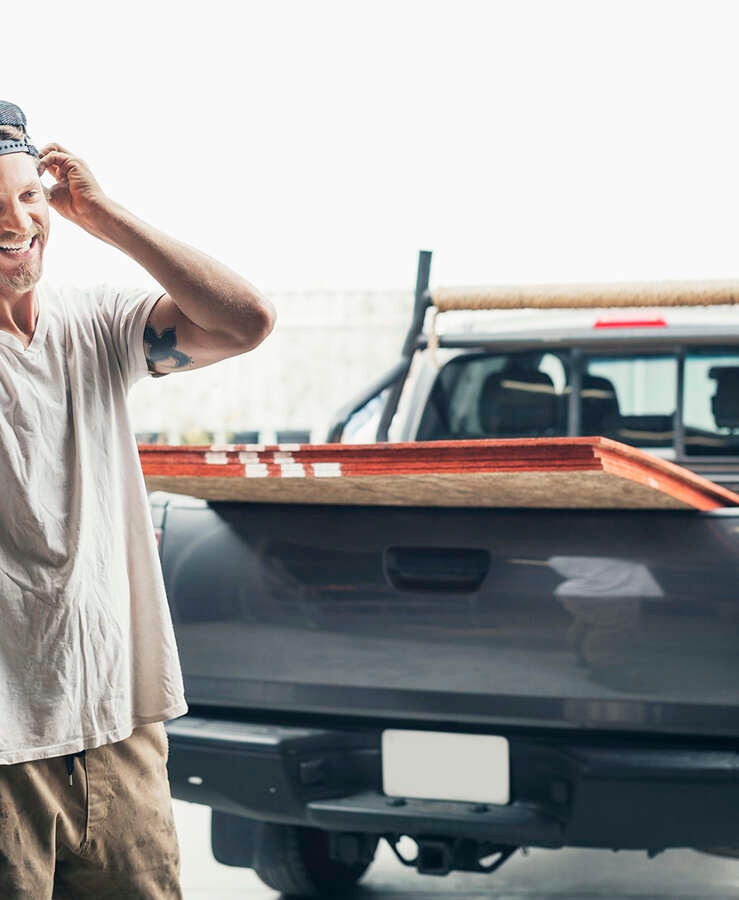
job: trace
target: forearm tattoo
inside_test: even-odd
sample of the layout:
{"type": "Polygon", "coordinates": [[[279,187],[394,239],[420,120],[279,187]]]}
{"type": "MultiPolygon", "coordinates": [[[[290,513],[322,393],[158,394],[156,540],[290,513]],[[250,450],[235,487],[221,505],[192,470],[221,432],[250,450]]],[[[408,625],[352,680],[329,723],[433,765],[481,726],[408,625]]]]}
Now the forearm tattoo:
{"type": "Polygon", "coordinates": [[[176,327],[166,328],[159,335],[151,325],[147,324],[143,334],[145,354],[149,371],[156,374],[165,374],[156,370],[157,364],[165,368],[176,370],[192,364],[192,358],[176,349],[176,327]]]}

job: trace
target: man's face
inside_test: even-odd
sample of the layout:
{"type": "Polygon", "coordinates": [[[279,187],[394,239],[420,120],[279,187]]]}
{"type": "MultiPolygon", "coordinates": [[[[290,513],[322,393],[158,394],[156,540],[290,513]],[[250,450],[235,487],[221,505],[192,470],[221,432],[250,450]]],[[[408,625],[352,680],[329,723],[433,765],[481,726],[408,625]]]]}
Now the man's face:
{"type": "Polygon", "coordinates": [[[12,153],[0,156],[0,293],[23,293],[32,289],[41,276],[43,252],[49,232],[49,208],[37,171],[36,159],[26,153],[12,153]]]}

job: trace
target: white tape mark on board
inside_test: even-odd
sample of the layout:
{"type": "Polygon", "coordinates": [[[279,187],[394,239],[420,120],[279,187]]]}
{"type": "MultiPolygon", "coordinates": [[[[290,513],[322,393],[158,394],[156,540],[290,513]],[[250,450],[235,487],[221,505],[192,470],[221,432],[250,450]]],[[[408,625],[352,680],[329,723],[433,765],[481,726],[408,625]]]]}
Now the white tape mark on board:
{"type": "Polygon", "coordinates": [[[260,454],[257,452],[250,452],[240,451],[239,454],[238,459],[240,463],[248,464],[253,463],[260,463],[260,454]]]}
{"type": "Polygon", "coordinates": [[[244,468],[244,473],[245,477],[268,477],[269,473],[268,466],[263,463],[247,463],[244,468]]]}
{"type": "Polygon", "coordinates": [[[227,454],[224,452],[214,452],[210,451],[205,453],[205,462],[208,464],[220,465],[227,464],[228,460],[227,454]]]}
{"type": "Polygon", "coordinates": [[[301,446],[300,444],[278,444],[277,447],[278,451],[287,452],[294,452],[300,450],[301,446]]]}
{"type": "Polygon", "coordinates": [[[275,452],[273,456],[274,462],[279,464],[294,463],[294,457],[292,453],[281,451],[283,452],[275,452]]]}
{"type": "Polygon", "coordinates": [[[305,477],[306,474],[304,465],[297,463],[280,464],[281,474],[282,476],[288,478],[301,477],[305,477]]]}
{"type": "Polygon", "coordinates": [[[313,463],[313,470],[315,477],[337,477],[341,476],[341,467],[340,463],[313,463]]]}

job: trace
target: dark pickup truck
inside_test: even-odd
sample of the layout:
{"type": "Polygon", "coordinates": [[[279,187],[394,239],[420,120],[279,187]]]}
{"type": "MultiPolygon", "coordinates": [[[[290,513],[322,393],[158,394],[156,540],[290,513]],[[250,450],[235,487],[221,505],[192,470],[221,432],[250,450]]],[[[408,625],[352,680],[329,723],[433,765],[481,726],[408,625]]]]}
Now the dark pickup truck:
{"type": "MultiPolygon", "coordinates": [[[[191,713],[168,724],[173,796],[212,807],[212,851],[222,863],[253,868],[265,883],[291,896],[330,896],[349,891],[371,863],[379,840],[385,838],[403,863],[432,876],[458,870],[492,872],[520,847],[693,848],[736,855],[739,841],[739,507],[711,511],[632,509],[445,507],[216,502],[154,492],[151,501],[191,713]]],[[[685,466],[731,489],[739,477],[739,326],[734,309],[587,310],[512,314],[454,310],[448,328],[429,321],[430,297],[421,271],[414,320],[399,366],[337,416],[333,440],[443,440],[604,434],[685,466]]]]}

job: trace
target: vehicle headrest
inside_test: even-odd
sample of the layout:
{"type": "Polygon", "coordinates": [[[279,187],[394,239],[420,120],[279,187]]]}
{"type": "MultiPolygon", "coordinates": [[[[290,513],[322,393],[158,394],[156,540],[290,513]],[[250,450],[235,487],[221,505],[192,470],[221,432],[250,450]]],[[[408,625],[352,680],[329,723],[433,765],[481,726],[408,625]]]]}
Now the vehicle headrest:
{"type": "Polygon", "coordinates": [[[620,413],[619,403],[614,385],[610,380],[604,377],[585,373],[582,380],[581,399],[581,433],[585,435],[606,434],[613,431],[616,427],[620,413]]]}
{"type": "Polygon", "coordinates": [[[716,391],[712,399],[712,410],[715,422],[717,427],[739,428],[739,366],[713,366],[709,371],[709,376],[717,381],[716,391]]]}
{"type": "Polygon", "coordinates": [[[544,435],[557,425],[557,398],[552,380],[546,373],[528,369],[510,368],[487,376],[482,388],[479,401],[479,417],[482,430],[490,436],[529,436],[544,435]]]}

